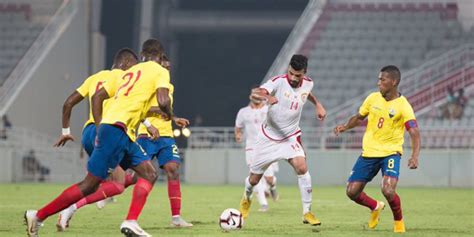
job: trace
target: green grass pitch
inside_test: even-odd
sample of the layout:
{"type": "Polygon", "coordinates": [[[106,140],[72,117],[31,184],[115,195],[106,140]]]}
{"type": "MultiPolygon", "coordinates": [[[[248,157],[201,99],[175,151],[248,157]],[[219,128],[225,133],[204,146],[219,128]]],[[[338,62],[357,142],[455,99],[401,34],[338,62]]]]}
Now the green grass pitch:
{"type": "MultiPolygon", "coordinates": [[[[368,230],[366,227],[369,216],[369,211],[346,198],[344,187],[314,187],[313,202],[313,210],[323,223],[318,227],[303,225],[301,221],[301,203],[297,186],[278,186],[281,198],[276,204],[269,199],[270,209],[268,213],[259,213],[255,197],[250,215],[242,230],[228,233],[222,232],[218,225],[218,217],[225,208],[237,208],[243,190],[242,186],[212,186],[182,185],[183,196],[182,215],[185,219],[194,223],[194,227],[187,229],[174,229],[169,227],[170,211],[166,188],[166,183],[157,183],[139,220],[142,227],[154,236],[322,236],[400,236],[392,232],[392,215],[388,205],[382,214],[379,226],[374,230],[368,230]]],[[[401,195],[405,224],[408,231],[402,236],[474,236],[474,189],[467,189],[400,188],[397,192],[401,195]]],[[[0,184],[0,236],[26,236],[25,227],[23,223],[23,212],[27,209],[36,209],[58,195],[66,186],[53,184],[0,184]]],[[[128,209],[132,190],[130,187],[124,194],[118,197],[118,201],[99,211],[94,205],[86,206],[77,212],[71,221],[71,225],[67,232],[57,233],[55,226],[57,215],[50,217],[40,231],[40,236],[121,236],[118,228],[128,209]]],[[[378,187],[369,187],[365,192],[379,200],[383,198],[378,187]]]]}

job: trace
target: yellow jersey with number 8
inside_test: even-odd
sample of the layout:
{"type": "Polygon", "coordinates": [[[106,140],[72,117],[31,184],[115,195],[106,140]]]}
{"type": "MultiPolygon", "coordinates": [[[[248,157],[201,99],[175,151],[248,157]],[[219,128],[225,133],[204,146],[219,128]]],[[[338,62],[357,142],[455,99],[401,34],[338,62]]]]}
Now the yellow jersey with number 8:
{"type": "Polygon", "coordinates": [[[362,156],[365,157],[381,158],[398,153],[403,154],[404,132],[407,124],[417,123],[412,107],[404,96],[402,96],[387,102],[380,92],[374,92],[366,98],[359,110],[359,114],[363,116],[368,116],[368,124],[363,139],[363,149],[362,156]]]}
{"type": "Polygon", "coordinates": [[[145,118],[153,100],[156,100],[156,90],[159,88],[169,88],[170,80],[169,71],[154,61],[149,61],[137,64],[126,71],[116,80],[116,83],[105,83],[104,88],[110,96],[110,104],[108,109],[103,112],[103,117],[101,123],[117,125],[123,128],[132,141],[136,141],[136,129],[139,123],[145,118]]]}

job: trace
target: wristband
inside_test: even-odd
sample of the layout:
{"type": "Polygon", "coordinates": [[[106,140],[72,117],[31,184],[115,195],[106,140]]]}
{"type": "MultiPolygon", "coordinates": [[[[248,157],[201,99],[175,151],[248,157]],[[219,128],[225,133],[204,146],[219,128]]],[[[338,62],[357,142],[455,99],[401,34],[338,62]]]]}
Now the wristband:
{"type": "Polygon", "coordinates": [[[144,125],[148,128],[152,126],[152,125],[146,118],[143,122],[144,125]]]}
{"type": "Polygon", "coordinates": [[[62,128],[62,135],[70,135],[70,127],[66,128],[62,128]]]}

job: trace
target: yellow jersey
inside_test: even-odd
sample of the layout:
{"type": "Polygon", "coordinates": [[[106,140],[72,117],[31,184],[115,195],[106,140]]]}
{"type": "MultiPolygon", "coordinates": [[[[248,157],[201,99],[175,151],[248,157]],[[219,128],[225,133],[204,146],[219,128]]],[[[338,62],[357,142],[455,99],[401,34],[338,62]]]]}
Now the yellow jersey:
{"type": "Polygon", "coordinates": [[[108,109],[103,111],[103,117],[101,123],[106,124],[112,124],[122,127],[132,141],[136,141],[136,130],[139,123],[145,118],[147,113],[151,106],[153,100],[156,100],[156,90],[159,88],[169,88],[170,84],[170,78],[168,70],[167,70],[157,63],[152,61],[137,64],[121,74],[116,83],[106,83],[104,87],[110,97],[111,102],[108,109]]]}
{"type": "MultiPolygon", "coordinates": [[[[146,118],[153,126],[159,130],[159,132],[160,136],[173,137],[172,124],[172,120],[166,120],[160,116],[159,115],[155,117],[148,117],[146,118]]],[[[149,135],[146,128],[143,124],[140,124],[139,127],[138,131],[138,135],[146,134],[149,135]]],[[[171,100],[171,105],[173,102],[173,97],[174,87],[171,83],[169,89],[169,96],[171,100]]],[[[154,98],[152,102],[151,106],[158,106],[158,101],[154,98]]]]}
{"type": "MultiPolygon", "coordinates": [[[[118,69],[114,69],[112,70],[103,70],[87,78],[80,87],[79,86],[76,90],[81,96],[85,97],[89,97],[89,118],[84,125],[84,127],[91,123],[94,123],[94,119],[92,114],[92,110],[91,101],[93,95],[102,88],[105,83],[112,83],[109,81],[114,80],[125,71],[118,69]]],[[[105,100],[103,103],[103,112],[108,108],[109,100],[105,100]]]]}
{"type": "Polygon", "coordinates": [[[412,107],[404,96],[402,96],[387,102],[380,92],[374,92],[366,98],[359,110],[359,114],[363,116],[368,116],[368,124],[363,139],[363,149],[362,156],[365,157],[381,158],[398,153],[403,154],[404,133],[406,125],[416,124],[416,119],[412,107]]]}

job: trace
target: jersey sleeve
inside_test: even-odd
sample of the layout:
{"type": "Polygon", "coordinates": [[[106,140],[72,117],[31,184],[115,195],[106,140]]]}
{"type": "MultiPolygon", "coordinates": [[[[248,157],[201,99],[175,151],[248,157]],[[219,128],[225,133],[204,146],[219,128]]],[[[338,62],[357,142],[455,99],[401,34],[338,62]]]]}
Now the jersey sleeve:
{"type": "Polygon", "coordinates": [[[359,110],[359,114],[362,116],[367,116],[369,114],[370,106],[372,101],[371,97],[372,99],[372,94],[370,95],[365,99],[363,103],[360,107],[359,110]]]}
{"type": "Polygon", "coordinates": [[[87,78],[80,87],[79,87],[75,90],[80,94],[82,95],[80,96],[87,97],[89,94],[89,89],[92,79],[93,76],[92,76],[88,78],[87,78]]]}
{"type": "Polygon", "coordinates": [[[260,86],[260,88],[262,88],[268,91],[269,94],[272,94],[274,92],[278,85],[281,80],[275,79],[270,79],[260,86]]]}
{"type": "Polygon", "coordinates": [[[170,89],[170,76],[169,71],[161,67],[159,68],[159,72],[155,81],[155,90],[159,88],[166,88],[170,89]]]}
{"type": "Polygon", "coordinates": [[[416,120],[416,118],[412,107],[407,101],[404,106],[403,111],[402,109],[403,123],[404,123],[407,130],[410,128],[418,127],[416,120]]]}
{"type": "Polygon", "coordinates": [[[240,109],[237,115],[235,123],[235,127],[242,128],[244,127],[243,114],[243,109],[240,109]]]}

